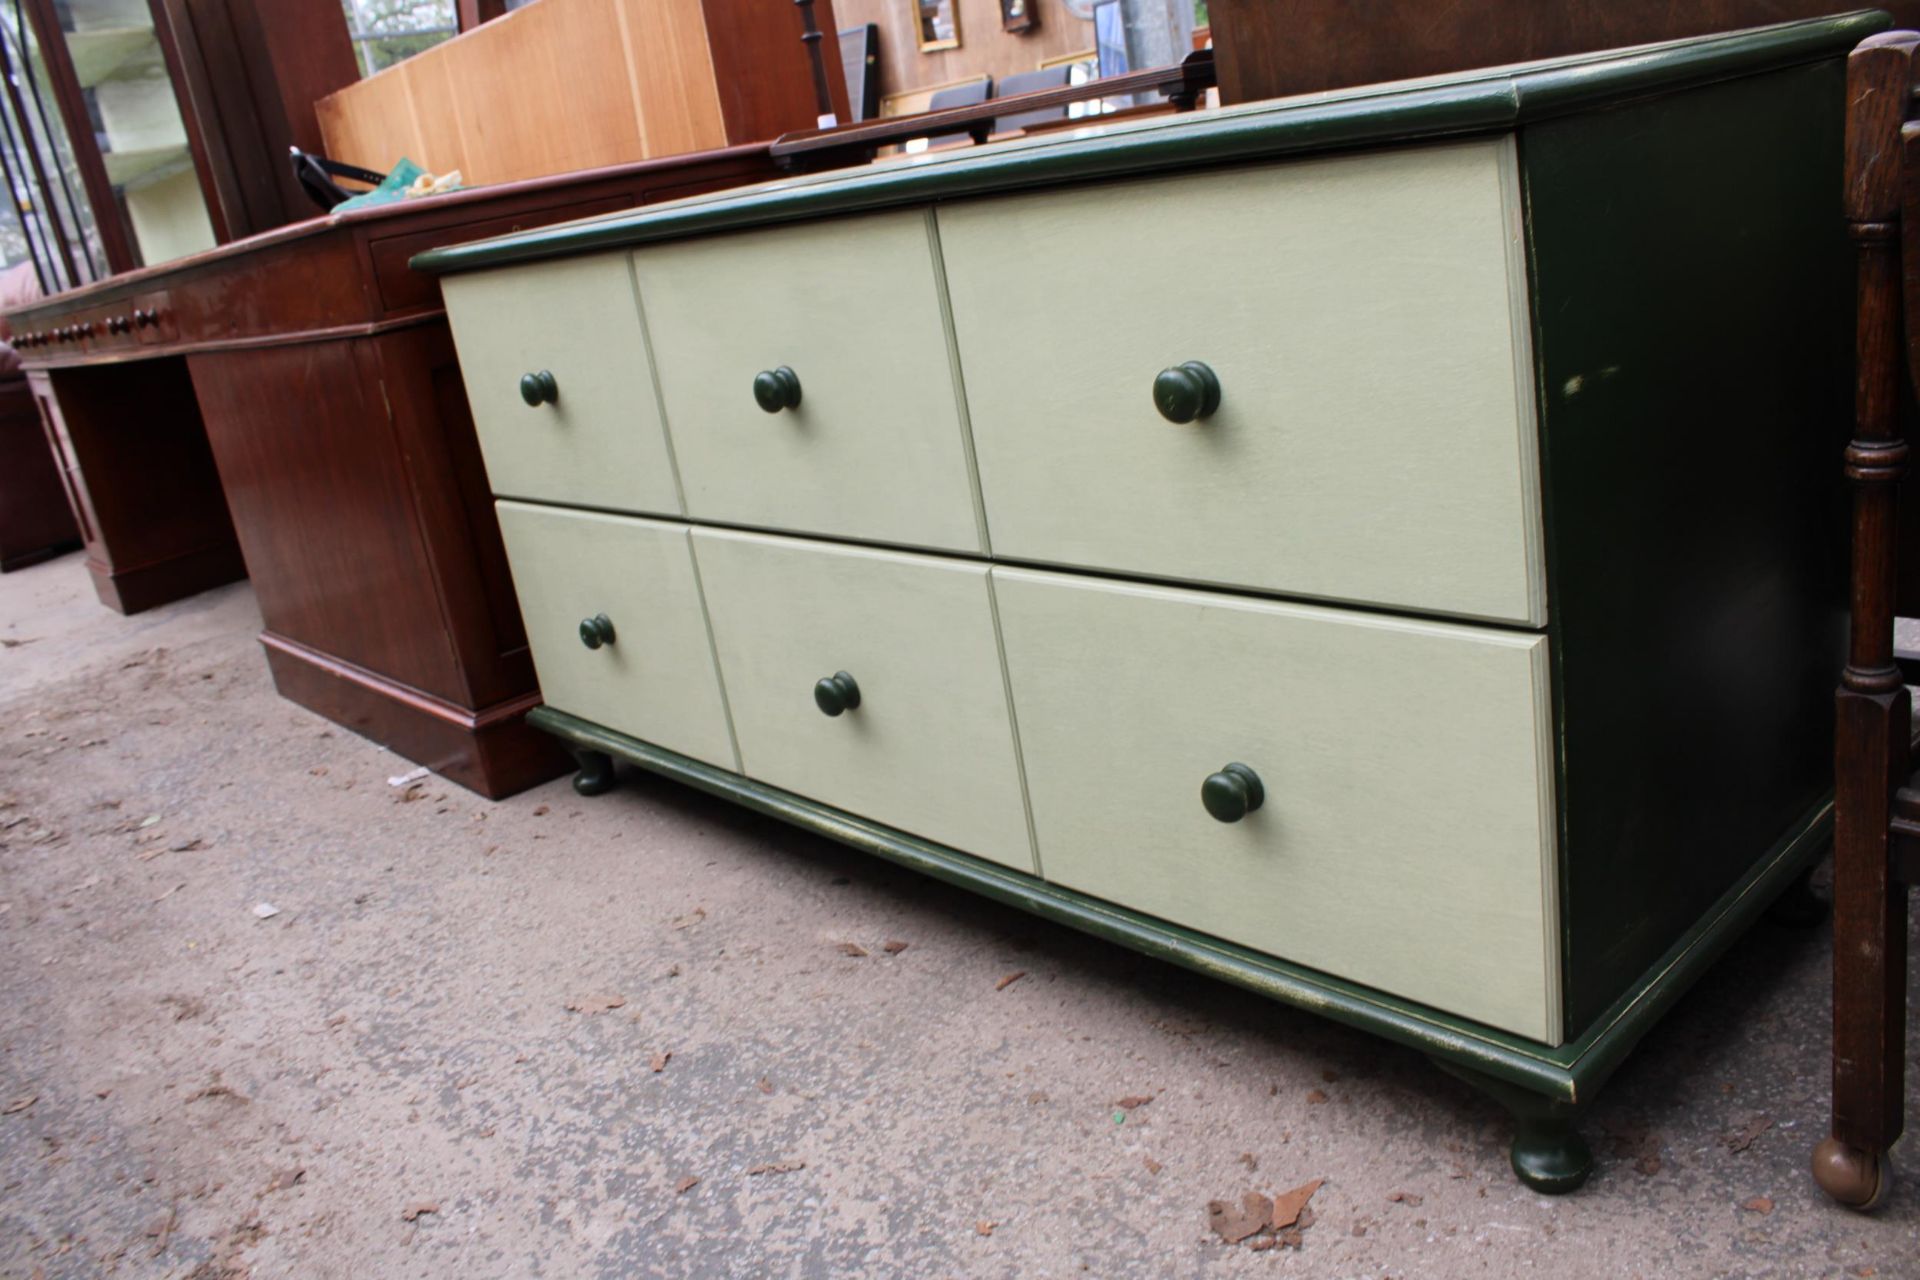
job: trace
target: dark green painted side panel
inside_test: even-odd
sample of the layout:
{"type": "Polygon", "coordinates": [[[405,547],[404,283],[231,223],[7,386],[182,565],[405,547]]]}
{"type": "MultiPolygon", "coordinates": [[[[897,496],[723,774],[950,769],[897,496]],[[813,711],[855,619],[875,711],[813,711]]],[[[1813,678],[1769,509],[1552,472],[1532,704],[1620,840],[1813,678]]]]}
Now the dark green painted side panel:
{"type": "Polygon", "coordinates": [[[1832,701],[1844,640],[1846,541],[1839,463],[1851,420],[1851,259],[1839,211],[1844,62],[1837,59],[1528,126],[1519,139],[1530,225],[1557,715],[1567,1033],[1577,1037],[1831,786],[1832,701]]]}

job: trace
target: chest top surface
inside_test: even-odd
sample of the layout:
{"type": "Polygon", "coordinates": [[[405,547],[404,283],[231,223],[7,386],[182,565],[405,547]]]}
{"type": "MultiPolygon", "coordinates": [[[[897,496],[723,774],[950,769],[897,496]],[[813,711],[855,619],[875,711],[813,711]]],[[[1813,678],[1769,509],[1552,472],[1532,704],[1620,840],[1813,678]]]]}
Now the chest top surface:
{"type": "Polygon", "coordinates": [[[1511,131],[1524,125],[1838,56],[1891,23],[1883,12],[1867,10],[1729,33],[1164,117],[1111,123],[979,147],[906,156],[857,169],[811,174],[429,251],[412,259],[417,270],[442,274],[777,223],[961,198],[1360,147],[1377,147],[1450,136],[1511,131]]]}

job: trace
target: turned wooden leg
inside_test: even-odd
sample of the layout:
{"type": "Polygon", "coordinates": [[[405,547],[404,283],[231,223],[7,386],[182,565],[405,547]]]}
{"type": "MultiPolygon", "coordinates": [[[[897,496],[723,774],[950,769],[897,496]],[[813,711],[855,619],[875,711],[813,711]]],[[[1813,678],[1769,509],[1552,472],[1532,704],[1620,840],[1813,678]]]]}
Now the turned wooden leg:
{"type": "Polygon", "coordinates": [[[1825,919],[1828,911],[1828,904],[1811,890],[1811,882],[1817,860],[1801,872],[1768,908],[1766,916],[1771,923],[1787,927],[1810,927],[1825,919]]]}
{"type": "Polygon", "coordinates": [[[1498,1102],[1514,1117],[1516,1128],[1509,1152],[1510,1165],[1518,1179],[1528,1188],[1544,1195],[1560,1195],[1575,1191],[1585,1183],[1595,1167],[1591,1149],[1576,1128],[1580,1109],[1574,1104],[1543,1096],[1438,1058],[1431,1059],[1437,1067],[1498,1102]]]}
{"type": "Polygon", "coordinates": [[[1896,569],[1900,553],[1898,495],[1909,452],[1900,413],[1902,365],[1912,365],[1903,347],[1902,207],[1912,180],[1902,127],[1910,113],[1919,35],[1891,31],[1865,40],[1848,57],[1843,202],[1850,236],[1856,244],[1855,422],[1843,465],[1854,494],[1848,655],[1836,701],[1832,1089],[1832,1135],[1815,1150],[1812,1169],[1816,1181],[1842,1204],[1868,1208],[1885,1192],[1886,1154],[1902,1131],[1904,1106],[1906,921],[1905,890],[1892,874],[1891,808],[1910,766],[1910,700],[1895,654],[1896,569]]]}
{"type": "Polygon", "coordinates": [[[611,790],[616,784],[616,779],[613,760],[608,754],[585,748],[569,748],[580,767],[573,780],[574,791],[583,796],[596,796],[611,790]]]}
{"type": "Polygon", "coordinates": [[[1910,707],[1908,691],[1901,687],[1884,693],[1842,689],[1838,696],[1835,832],[1832,1088],[1832,1135],[1815,1150],[1812,1167],[1815,1180],[1840,1203],[1863,1209],[1878,1203],[1889,1180],[1886,1154],[1903,1130],[1905,1036],[1906,894],[1890,874],[1890,797],[1907,772],[1910,707]]]}

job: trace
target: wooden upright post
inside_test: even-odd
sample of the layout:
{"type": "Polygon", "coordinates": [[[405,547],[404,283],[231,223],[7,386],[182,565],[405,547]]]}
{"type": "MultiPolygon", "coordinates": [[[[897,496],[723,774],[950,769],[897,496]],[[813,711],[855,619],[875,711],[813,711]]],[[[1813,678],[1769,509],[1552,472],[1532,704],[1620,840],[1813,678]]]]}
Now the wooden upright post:
{"type": "Polygon", "coordinates": [[[1893,793],[1908,778],[1911,701],[1893,654],[1897,489],[1909,453],[1898,422],[1901,333],[1900,213],[1903,171],[1901,138],[1914,78],[1914,56],[1920,34],[1893,31],[1864,41],[1848,59],[1844,213],[1857,248],[1856,421],[1844,466],[1854,490],[1850,647],[1836,703],[1835,877],[1832,1134],[1814,1151],[1813,1176],[1838,1202],[1865,1209],[1879,1202],[1887,1187],[1886,1153],[1902,1129],[1906,891],[1891,878],[1890,825],[1893,793]]]}

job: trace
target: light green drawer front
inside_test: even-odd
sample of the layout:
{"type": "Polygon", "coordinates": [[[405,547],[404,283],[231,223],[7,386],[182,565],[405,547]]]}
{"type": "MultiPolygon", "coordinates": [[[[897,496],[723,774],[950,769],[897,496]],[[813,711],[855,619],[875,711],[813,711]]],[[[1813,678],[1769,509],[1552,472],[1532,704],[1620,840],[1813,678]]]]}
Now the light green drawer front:
{"type": "Polygon", "coordinates": [[[552,261],[447,278],[442,286],[491,486],[497,495],[652,513],[679,514],[680,502],[625,254],[613,254],[552,261]],[[552,372],[559,393],[556,402],[529,406],[521,396],[520,381],[525,373],[552,372]]]}
{"type": "Polygon", "coordinates": [[[1021,870],[1032,870],[1031,847],[984,565],[792,539],[696,529],[694,543],[746,775],[912,833],[1021,870]],[[815,702],[816,682],[845,671],[860,691],[859,707],[829,718],[815,702]]]}
{"type": "Polygon", "coordinates": [[[496,506],[544,700],[559,709],[723,768],[738,769],[686,526],[643,519],[578,512],[502,500],[496,506]],[[612,641],[592,650],[581,641],[581,622],[604,614],[613,628],[612,641]]]}
{"type": "Polygon", "coordinates": [[[689,514],[707,520],[948,549],[981,550],[972,470],[953,379],[927,213],[912,210],[733,235],[638,250],[634,259],[689,514]],[[752,393],[757,373],[791,367],[800,385],[799,407],[766,412],[752,393]]]}
{"type": "Polygon", "coordinates": [[[1212,175],[1108,185],[943,206],[938,219],[990,535],[996,555],[1534,624],[1544,617],[1531,375],[1517,177],[1511,140],[1499,139],[1276,164],[1212,175]],[[1179,426],[1157,413],[1151,391],[1160,371],[1193,359],[1211,366],[1222,389],[1216,413],[1179,426]]]}
{"type": "Polygon", "coordinates": [[[1051,881],[1304,965],[1547,1043],[1560,1040],[1554,888],[1547,649],[1544,637],[999,568],[992,570],[1043,875],[1051,881]],[[1237,822],[1220,822],[1202,805],[1202,782],[1231,762],[1249,766],[1264,787],[1264,803],[1237,822]]]}

